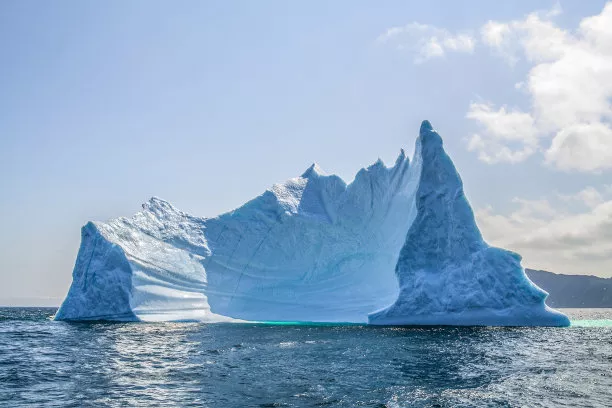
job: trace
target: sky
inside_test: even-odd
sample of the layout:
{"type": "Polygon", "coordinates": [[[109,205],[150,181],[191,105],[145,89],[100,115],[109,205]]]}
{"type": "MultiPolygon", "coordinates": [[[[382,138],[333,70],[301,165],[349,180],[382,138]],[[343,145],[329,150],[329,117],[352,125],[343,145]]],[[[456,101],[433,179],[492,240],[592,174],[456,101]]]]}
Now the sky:
{"type": "Polygon", "coordinates": [[[80,229],[87,221],[132,215],[152,196],[159,196],[192,215],[214,216],[237,207],[276,183],[299,175],[314,162],[350,182],[358,170],[380,159],[391,166],[402,147],[412,153],[421,120],[428,119],[440,134],[460,174],[486,241],[522,254],[523,266],[563,273],[612,277],[612,2],[530,1],[513,2],[469,1],[336,1],[332,2],[238,1],[53,1],[8,0],[0,4],[0,305],[58,305],[67,291],[80,240],[80,229]]]}

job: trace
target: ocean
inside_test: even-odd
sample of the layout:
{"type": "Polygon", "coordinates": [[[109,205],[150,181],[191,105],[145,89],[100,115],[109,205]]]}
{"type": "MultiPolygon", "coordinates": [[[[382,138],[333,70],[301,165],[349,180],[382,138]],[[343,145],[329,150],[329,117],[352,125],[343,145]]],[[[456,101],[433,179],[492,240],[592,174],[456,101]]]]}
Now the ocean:
{"type": "Polygon", "coordinates": [[[573,319],[571,328],[469,328],[447,327],[407,328],[346,325],[148,323],[69,323],[51,321],[55,308],[0,308],[0,406],[5,407],[156,407],[481,407],[612,407],[612,309],[563,309],[573,319]]]}

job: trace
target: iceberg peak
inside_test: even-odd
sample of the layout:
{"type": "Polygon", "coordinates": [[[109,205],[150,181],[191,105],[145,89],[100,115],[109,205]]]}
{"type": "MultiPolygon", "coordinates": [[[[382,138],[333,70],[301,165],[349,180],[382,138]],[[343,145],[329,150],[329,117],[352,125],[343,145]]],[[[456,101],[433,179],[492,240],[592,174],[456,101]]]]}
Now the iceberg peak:
{"type": "Polygon", "coordinates": [[[396,167],[400,165],[402,163],[406,161],[407,161],[407,159],[405,151],[402,147],[398,156],[396,159],[395,164],[394,166],[396,167]]]}
{"type": "Polygon", "coordinates": [[[169,202],[156,196],[152,196],[148,201],[148,204],[152,206],[156,206],[173,207],[169,202]]]}
{"type": "Polygon", "coordinates": [[[418,133],[422,134],[429,131],[433,131],[433,128],[431,124],[428,120],[423,120],[420,127],[420,132],[418,133]]]}
{"type": "Polygon", "coordinates": [[[429,121],[425,120],[422,124],[420,129],[418,141],[420,141],[422,147],[429,146],[442,149],[442,152],[444,152],[442,148],[443,144],[443,141],[441,137],[432,127],[429,121]]]}
{"type": "Polygon", "coordinates": [[[374,163],[369,166],[368,166],[367,170],[381,169],[386,167],[382,159],[380,158],[378,158],[374,163]]]}
{"type": "Polygon", "coordinates": [[[301,176],[303,178],[312,178],[320,176],[325,176],[326,174],[324,170],[316,163],[313,163],[310,167],[309,166],[301,176]]]}
{"type": "Polygon", "coordinates": [[[143,209],[157,214],[172,213],[180,213],[182,212],[175,207],[169,202],[153,195],[147,202],[142,205],[143,209]]]}

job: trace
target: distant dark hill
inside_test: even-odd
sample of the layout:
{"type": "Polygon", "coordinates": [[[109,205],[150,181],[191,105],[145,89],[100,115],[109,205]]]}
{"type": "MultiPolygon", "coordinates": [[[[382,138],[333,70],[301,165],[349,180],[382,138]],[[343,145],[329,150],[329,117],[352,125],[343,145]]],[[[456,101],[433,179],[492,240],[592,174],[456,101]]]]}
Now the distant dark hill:
{"type": "Polygon", "coordinates": [[[527,276],[536,284],[550,294],[545,303],[551,307],[570,308],[612,308],[612,278],[602,278],[593,276],[581,275],[566,275],[537,270],[526,269],[527,276]]]}

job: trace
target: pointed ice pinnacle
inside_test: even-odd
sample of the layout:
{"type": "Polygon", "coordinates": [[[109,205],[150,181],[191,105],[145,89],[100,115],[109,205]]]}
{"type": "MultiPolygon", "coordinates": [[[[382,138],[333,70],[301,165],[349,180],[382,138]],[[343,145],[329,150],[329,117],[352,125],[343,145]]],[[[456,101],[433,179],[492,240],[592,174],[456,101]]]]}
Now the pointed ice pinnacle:
{"type": "Polygon", "coordinates": [[[425,121],[422,121],[420,129],[420,134],[423,134],[428,132],[429,131],[433,131],[433,128],[431,124],[428,120],[423,120],[425,121]]]}
{"type": "Polygon", "coordinates": [[[527,278],[520,264],[521,255],[498,248],[491,247],[484,241],[476,224],[472,210],[464,194],[462,181],[451,160],[444,150],[442,139],[428,121],[423,121],[416,144],[413,166],[421,169],[413,172],[414,181],[418,187],[410,211],[416,211],[396,266],[396,273],[400,286],[400,294],[394,304],[369,316],[370,324],[397,325],[484,325],[507,326],[566,326],[570,323],[566,316],[547,307],[544,303],[547,293],[536,286],[527,278]]]}
{"type": "Polygon", "coordinates": [[[314,176],[316,177],[317,176],[326,175],[326,174],[317,163],[313,163],[308,169],[304,171],[304,173],[300,176],[303,178],[310,178],[314,176]]]}

